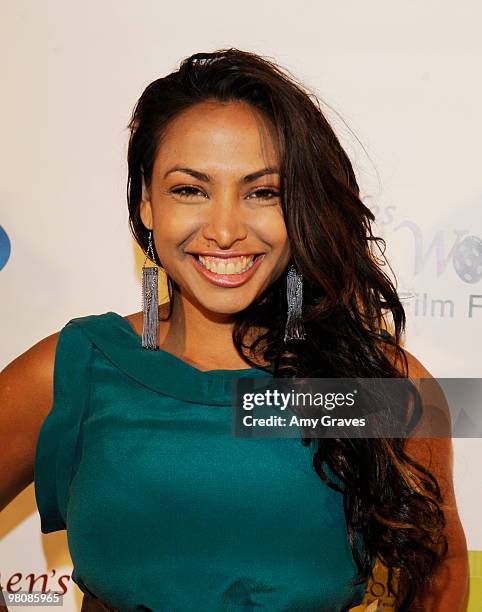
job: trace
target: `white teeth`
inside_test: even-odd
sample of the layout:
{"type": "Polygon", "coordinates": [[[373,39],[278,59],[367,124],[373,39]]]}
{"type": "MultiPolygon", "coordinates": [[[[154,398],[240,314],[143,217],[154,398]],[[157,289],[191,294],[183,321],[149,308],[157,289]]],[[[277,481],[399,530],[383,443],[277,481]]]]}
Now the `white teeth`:
{"type": "Polygon", "coordinates": [[[226,258],[208,257],[199,256],[200,263],[206,268],[212,272],[219,274],[225,274],[229,275],[234,274],[238,274],[248,271],[252,266],[255,255],[250,256],[242,256],[234,258],[224,259],[226,258]]]}

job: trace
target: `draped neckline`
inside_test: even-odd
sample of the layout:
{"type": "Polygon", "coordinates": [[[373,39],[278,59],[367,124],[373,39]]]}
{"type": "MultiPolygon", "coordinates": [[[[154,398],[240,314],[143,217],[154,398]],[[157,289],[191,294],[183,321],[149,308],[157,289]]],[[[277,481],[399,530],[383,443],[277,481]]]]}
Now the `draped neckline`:
{"type": "Polygon", "coordinates": [[[71,321],[79,325],[92,342],[111,363],[137,382],[160,393],[193,403],[216,405],[230,405],[233,391],[233,382],[242,377],[262,377],[273,378],[269,371],[256,367],[252,368],[201,370],[163,349],[151,350],[142,347],[140,336],[123,316],[113,311],[109,311],[102,314],[75,318],[71,321]]]}

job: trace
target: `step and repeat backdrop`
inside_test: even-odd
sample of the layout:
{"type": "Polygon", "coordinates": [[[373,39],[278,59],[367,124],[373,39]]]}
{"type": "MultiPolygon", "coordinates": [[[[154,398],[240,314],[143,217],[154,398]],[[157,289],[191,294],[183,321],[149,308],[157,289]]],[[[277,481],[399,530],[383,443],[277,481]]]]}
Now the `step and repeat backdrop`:
{"type": "MultiPolygon", "coordinates": [[[[175,69],[181,59],[191,53],[232,46],[268,55],[294,74],[321,98],[322,105],[354,162],[364,201],[376,215],[376,233],[387,241],[386,251],[408,318],[405,346],[437,377],[482,377],[482,177],[480,165],[482,89],[479,78],[482,41],[478,31],[482,10],[477,2],[405,2],[402,6],[377,0],[365,3],[285,2],[247,0],[237,7],[218,1],[168,5],[154,1],[25,1],[4,3],[1,40],[2,94],[0,101],[3,121],[0,148],[0,281],[1,367],[74,317],[111,311],[127,314],[141,310],[141,255],[129,233],[125,198],[127,129],[130,111],[147,83],[175,69]]],[[[70,575],[72,569],[65,532],[41,535],[32,484],[0,514],[0,582],[3,588],[64,590],[64,609],[79,610],[81,595],[70,575]]],[[[481,439],[454,439],[454,469],[457,498],[471,556],[471,597],[468,610],[482,610],[481,561],[482,542],[480,481],[481,439]]]]}

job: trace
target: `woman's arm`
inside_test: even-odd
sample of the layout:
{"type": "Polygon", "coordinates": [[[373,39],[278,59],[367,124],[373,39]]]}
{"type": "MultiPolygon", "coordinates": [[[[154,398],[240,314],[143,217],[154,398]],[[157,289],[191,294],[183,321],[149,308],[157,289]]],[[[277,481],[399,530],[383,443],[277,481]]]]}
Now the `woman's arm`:
{"type": "Polygon", "coordinates": [[[59,332],[56,332],[37,343],[6,366],[0,373],[0,438],[2,446],[0,454],[0,511],[5,507],[24,489],[33,481],[35,454],[40,427],[51,408],[53,399],[53,376],[55,355],[59,332]]]}
{"type": "MultiPolygon", "coordinates": [[[[445,534],[448,542],[448,554],[433,579],[431,587],[417,599],[418,609],[428,612],[462,612],[465,608],[468,585],[468,559],[465,535],[458,514],[453,483],[452,439],[448,437],[412,437],[406,440],[406,453],[417,462],[431,471],[437,480],[441,491],[446,522],[445,534]]],[[[420,379],[433,379],[432,374],[412,355],[405,350],[409,368],[408,375],[419,388],[420,379]]],[[[437,406],[443,410],[434,419],[447,419],[448,409],[444,396],[438,384],[433,380],[429,384],[434,384],[440,391],[437,395],[437,406]]]]}

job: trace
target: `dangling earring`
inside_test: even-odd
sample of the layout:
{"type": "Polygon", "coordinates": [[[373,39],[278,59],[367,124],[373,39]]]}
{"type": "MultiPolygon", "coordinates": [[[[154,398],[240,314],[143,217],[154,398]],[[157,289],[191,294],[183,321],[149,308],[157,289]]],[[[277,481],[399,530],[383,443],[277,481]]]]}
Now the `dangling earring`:
{"type": "Polygon", "coordinates": [[[142,347],[155,350],[158,349],[158,331],[159,327],[158,314],[158,269],[157,264],[153,267],[146,267],[146,263],[149,255],[150,254],[152,260],[155,264],[155,258],[152,241],[152,230],[149,230],[149,239],[146,257],[142,269],[143,274],[142,279],[143,313],[143,322],[142,347]]]}
{"type": "Polygon", "coordinates": [[[288,307],[287,320],[285,330],[284,342],[291,340],[300,340],[305,339],[305,331],[302,319],[303,283],[303,278],[301,274],[298,274],[294,264],[291,264],[287,276],[287,301],[288,307]]]}

